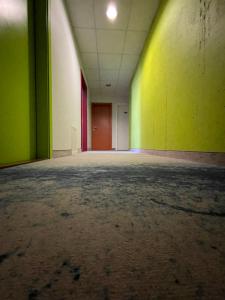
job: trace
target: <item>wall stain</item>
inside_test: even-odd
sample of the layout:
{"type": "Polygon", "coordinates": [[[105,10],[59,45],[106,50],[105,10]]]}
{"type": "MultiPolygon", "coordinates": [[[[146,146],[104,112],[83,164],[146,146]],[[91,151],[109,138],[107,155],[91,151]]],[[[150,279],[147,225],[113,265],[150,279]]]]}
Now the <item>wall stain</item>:
{"type": "Polygon", "coordinates": [[[199,49],[202,53],[202,73],[204,74],[206,70],[206,48],[207,42],[210,37],[211,33],[211,14],[210,7],[211,9],[212,0],[200,0],[200,8],[199,12],[200,24],[200,30],[199,45],[199,49]]]}

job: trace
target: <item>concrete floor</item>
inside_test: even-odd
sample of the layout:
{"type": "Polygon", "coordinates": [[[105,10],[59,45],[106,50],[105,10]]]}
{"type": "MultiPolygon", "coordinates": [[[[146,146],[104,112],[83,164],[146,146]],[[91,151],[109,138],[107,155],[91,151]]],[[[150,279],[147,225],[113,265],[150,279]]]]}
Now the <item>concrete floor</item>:
{"type": "Polygon", "coordinates": [[[225,299],[225,168],[147,155],[120,153],[84,153],[65,158],[56,159],[0,170],[0,296],[0,300],[41,299],[61,300],[65,299],[98,300],[193,299],[225,299]]]}

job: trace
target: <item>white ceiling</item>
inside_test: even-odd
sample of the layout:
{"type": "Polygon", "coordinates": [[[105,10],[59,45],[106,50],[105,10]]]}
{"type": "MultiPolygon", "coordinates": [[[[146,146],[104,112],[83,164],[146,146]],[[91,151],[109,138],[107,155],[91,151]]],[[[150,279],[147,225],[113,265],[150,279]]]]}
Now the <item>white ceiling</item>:
{"type": "Polygon", "coordinates": [[[72,25],[74,34],[80,51],[85,73],[92,96],[111,97],[122,96],[120,97],[128,96],[130,83],[146,39],[148,33],[159,4],[159,0],[114,0],[118,10],[118,18],[112,23],[106,18],[106,11],[108,4],[113,1],[107,0],[65,0],[67,8],[72,25]],[[105,87],[110,83],[112,87],[105,87]]]}

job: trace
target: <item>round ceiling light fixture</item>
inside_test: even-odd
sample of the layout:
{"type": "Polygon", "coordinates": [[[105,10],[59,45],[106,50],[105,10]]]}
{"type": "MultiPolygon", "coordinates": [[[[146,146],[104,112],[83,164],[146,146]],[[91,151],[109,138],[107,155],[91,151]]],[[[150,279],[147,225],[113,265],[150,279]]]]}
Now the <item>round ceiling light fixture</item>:
{"type": "Polygon", "coordinates": [[[115,4],[111,3],[110,3],[107,8],[106,14],[109,20],[114,21],[117,17],[118,14],[117,9],[115,4]]]}

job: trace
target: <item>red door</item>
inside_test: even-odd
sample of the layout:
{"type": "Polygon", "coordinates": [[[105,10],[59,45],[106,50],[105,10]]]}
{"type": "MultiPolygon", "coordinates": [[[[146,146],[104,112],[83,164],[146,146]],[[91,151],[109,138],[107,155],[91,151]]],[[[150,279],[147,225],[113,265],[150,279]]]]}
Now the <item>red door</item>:
{"type": "Polygon", "coordinates": [[[92,105],[92,150],[112,150],[112,104],[94,103],[92,105]]]}
{"type": "Polygon", "coordinates": [[[83,151],[87,151],[87,86],[82,73],[81,74],[81,150],[83,151]]]}

